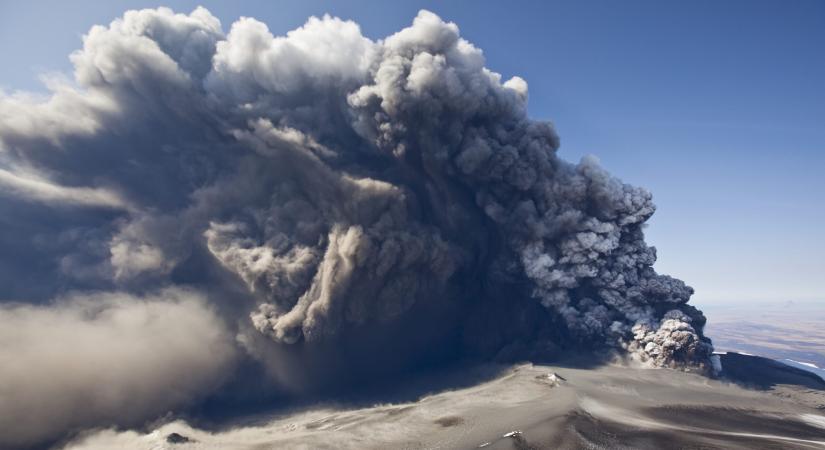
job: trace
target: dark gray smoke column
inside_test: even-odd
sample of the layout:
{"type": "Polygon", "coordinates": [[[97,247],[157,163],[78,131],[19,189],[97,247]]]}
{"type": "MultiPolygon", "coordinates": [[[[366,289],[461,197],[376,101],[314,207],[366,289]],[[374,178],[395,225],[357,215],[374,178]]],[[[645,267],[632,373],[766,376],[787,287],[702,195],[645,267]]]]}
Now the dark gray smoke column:
{"type": "MultiPolygon", "coordinates": [[[[357,24],[328,17],[314,18],[285,37],[272,37],[265,25],[247,17],[233,24],[227,35],[210,12],[200,8],[187,16],[164,9],[132,11],[106,27],[94,27],[84,39],[83,49],[72,54],[75,81],[50,80],[51,96],[43,100],[16,94],[0,96],[0,299],[39,303],[52,299],[67,312],[63,293],[88,291],[110,291],[122,311],[128,302],[160,302],[181,286],[196,299],[169,310],[187,317],[165,321],[193,340],[222,348],[199,394],[205,396],[235,359],[225,347],[239,344],[286,384],[313,377],[323,380],[393,355],[392,364],[412,366],[433,356],[551,357],[561,350],[617,349],[658,365],[707,367],[711,346],[701,333],[705,318],[687,303],[693,290],[680,281],[654,272],[655,250],[644,243],[642,227],[655,210],[649,193],[613,178],[591,157],[573,165],[555,157],[560,142],[551,124],[526,117],[527,83],[518,77],[505,81],[485,67],[481,51],[459,37],[457,26],[423,10],[409,27],[377,43],[362,36],[357,24]],[[364,354],[378,355],[366,364],[364,354]]],[[[37,312],[85,323],[83,314],[37,312]]],[[[7,305],[0,319],[29,317],[7,305]]],[[[35,348],[1,340],[0,348],[35,348]]],[[[120,323],[105,323],[94,329],[119,329],[120,323]]],[[[109,404],[103,416],[118,418],[109,404]]],[[[148,407],[141,417],[162,413],[148,407]]],[[[16,358],[12,349],[1,358],[16,358]]]]}

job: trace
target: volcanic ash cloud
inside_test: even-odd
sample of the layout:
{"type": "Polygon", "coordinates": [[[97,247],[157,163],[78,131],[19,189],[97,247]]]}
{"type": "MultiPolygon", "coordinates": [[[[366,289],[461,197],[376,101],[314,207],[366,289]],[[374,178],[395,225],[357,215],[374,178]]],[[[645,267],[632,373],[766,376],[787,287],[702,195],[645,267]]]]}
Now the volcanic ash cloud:
{"type": "MultiPolygon", "coordinates": [[[[16,324],[2,331],[2,368],[15,358],[21,373],[47,370],[46,354],[76,327],[84,332],[68,341],[63,355],[77,365],[111,359],[113,364],[145,339],[149,361],[181,354],[141,383],[142,389],[167,393],[185,365],[203,375],[180,401],[165,398],[160,404],[171,410],[213,390],[239,349],[263,364],[277,384],[299,391],[336,380],[339,374],[474,356],[503,359],[552,357],[566,351],[616,350],[660,366],[708,367],[712,346],[702,334],[705,316],[687,303],[693,290],[679,280],[654,272],[655,249],[644,244],[643,226],[655,209],[648,191],[622,183],[589,157],[574,165],[555,156],[560,141],[552,125],[526,117],[527,83],[518,76],[505,81],[486,67],[482,51],[460,37],[458,27],[422,10],[411,26],[377,42],[363,36],[357,24],[330,17],[312,18],[302,27],[275,38],[263,23],[243,17],[225,33],[219,21],[202,7],[186,16],[162,9],[130,11],[107,26],[92,27],[72,56],[74,79],[49,78],[46,98],[18,93],[0,94],[0,298],[18,303],[4,308],[0,319],[16,324]],[[219,350],[211,364],[205,363],[190,339],[219,350]],[[63,292],[109,292],[70,302],[63,292]],[[41,335],[42,317],[61,325],[41,335]],[[145,327],[113,319],[123,315],[151,325],[145,327]]],[[[106,372],[56,385],[48,430],[59,429],[76,406],[68,392],[92,392],[92,383],[111,383],[112,394],[84,423],[130,423],[159,413],[153,406],[120,413],[118,395],[132,391],[128,373],[106,372]]],[[[6,396],[31,379],[0,370],[0,395],[6,396]]]]}

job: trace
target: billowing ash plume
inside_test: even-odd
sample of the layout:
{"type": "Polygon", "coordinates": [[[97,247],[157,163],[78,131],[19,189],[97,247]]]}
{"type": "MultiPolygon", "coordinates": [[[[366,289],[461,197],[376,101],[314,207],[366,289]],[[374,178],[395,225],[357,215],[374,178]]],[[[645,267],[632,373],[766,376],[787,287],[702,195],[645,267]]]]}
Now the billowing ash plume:
{"type": "Polygon", "coordinates": [[[129,12],[106,27],[95,26],[84,38],[83,48],[72,54],[74,81],[50,78],[48,98],[3,93],[0,106],[0,298],[17,302],[0,313],[0,405],[0,422],[42,420],[39,430],[3,436],[17,444],[55,436],[56,430],[148,419],[163,411],[148,407],[119,414],[119,400],[139,380],[143,389],[167,392],[183,364],[201,375],[180,399],[165,398],[159,407],[175,409],[204,395],[232,371],[236,346],[263,363],[278,384],[298,392],[333,382],[345,374],[381,373],[454,358],[551,358],[569,350],[615,349],[660,366],[707,366],[711,345],[701,333],[705,318],[687,303],[693,289],[652,269],[656,250],[644,243],[643,226],[655,209],[648,191],[619,182],[589,157],[574,166],[556,157],[559,140],[551,124],[526,117],[527,83],[518,77],[506,81],[485,67],[482,52],[460,37],[457,26],[423,10],[411,26],[377,43],[362,36],[357,24],[329,17],[315,18],[283,37],[274,37],[263,23],[243,17],[225,35],[218,20],[202,7],[186,16],[162,9],[129,12]],[[149,379],[132,371],[106,371],[68,383],[65,391],[92,392],[91,386],[108,385],[111,397],[68,421],[75,400],[5,402],[33,374],[49,369],[46,351],[55,347],[74,364],[130,365],[137,345],[156,370],[149,379]],[[65,292],[109,291],[71,300],[65,292]],[[39,405],[52,405],[49,419],[37,419],[39,405]],[[10,375],[6,367],[24,353],[26,357],[10,375]],[[180,352],[170,364],[156,363],[170,352],[180,352]],[[64,339],[76,326],[86,337],[64,339]],[[207,363],[199,353],[208,348],[215,357],[207,363]]]}

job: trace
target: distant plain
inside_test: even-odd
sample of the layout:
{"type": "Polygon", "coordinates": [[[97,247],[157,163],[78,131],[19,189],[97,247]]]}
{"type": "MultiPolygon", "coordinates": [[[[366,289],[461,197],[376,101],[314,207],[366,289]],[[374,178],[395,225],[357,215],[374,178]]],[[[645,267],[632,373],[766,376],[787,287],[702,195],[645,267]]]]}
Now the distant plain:
{"type": "Polygon", "coordinates": [[[814,302],[786,302],[751,304],[734,304],[714,305],[703,304],[702,308],[708,318],[708,323],[705,329],[706,334],[713,339],[714,346],[717,351],[733,351],[744,352],[780,360],[789,359],[795,361],[814,364],[820,368],[825,368],[825,305],[814,302]]]}

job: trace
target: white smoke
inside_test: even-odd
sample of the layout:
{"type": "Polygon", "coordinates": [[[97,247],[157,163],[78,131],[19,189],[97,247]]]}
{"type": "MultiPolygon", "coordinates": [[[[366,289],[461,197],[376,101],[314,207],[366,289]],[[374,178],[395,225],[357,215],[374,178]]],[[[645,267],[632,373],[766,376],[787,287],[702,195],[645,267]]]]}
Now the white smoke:
{"type": "MultiPolygon", "coordinates": [[[[210,392],[224,373],[237,340],[278,379],[325,382],[375,366],[414,367],[419,362],[469,355],[500,358],[551,357],[566,349],[615,350],[663,365],[708,366],[712,346],[701,333],[705,318],[687,302],[693,290],[680,281],[654,272],[655,250],[644,242],[643,225],[655,210],[649,191],[621,183],[589,156],[575,166],[556,157],[559,139],[552,125],[527,118],[528,84],[518,76],[506,81],[486,67],[482,51],[460,37],[458,26],[423,10],[406,29],[377,42],[363,36],[357,24],[326,16],[278,38],[254,18],[240,19],[225,36],[219,21],[202,7],[185,16],[164,8],[129,12],[109,25],[93,27],[73,56],[74,82],[54,82],[45,101],[21,94],[0,95],[0,297],[42,304],[68,290],[110,291],[114,293],[45,306],[12,306],[2,314],[22,316],[4,339],[27,335],[4,346],[21,373],[34,374],[28,387],[40,393],[47,385],[55,402],[32,400],[31,420],[47,411],[49,419],[14,438],[35,440],[74,428],[107,422],[133,424],[210,392]],[[116,392],[86,414],[72,415],[77,399],[95,392],[81,369],[109,358],[126,369],[100,372],[116,392]],[[64,363],[79,371],[66,385],[39,378],[64,363]],[[137,382],[148,402],[140,408],[125,408],[120,392],[132,389],[137,382]],[[172,286],[185,286],[191,292],[208,292],[218,317],[199,300],[184,301],[172,286]],[[34,333],[36,316],[63,318],[53,332],[34,333]],[[61,342],[69,342],[64,357],[48,367],[45,355],[61,342]],[[143,361],[166,368],[149,375],[133,368],[143,361]],[[95,304],[109,312],[90,322],[85,312],[95,304]],[[126,329],[104,317],[124,317],[126,329]],[[185,379],[188,371],[198,371],[202,379],[185,379]],[[146,292],[163,292],[150,299],[140,297],[146,292]]],[[[0,384],[16,392],[21,375],[0,371],[0,384]]]]}

